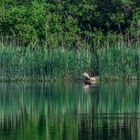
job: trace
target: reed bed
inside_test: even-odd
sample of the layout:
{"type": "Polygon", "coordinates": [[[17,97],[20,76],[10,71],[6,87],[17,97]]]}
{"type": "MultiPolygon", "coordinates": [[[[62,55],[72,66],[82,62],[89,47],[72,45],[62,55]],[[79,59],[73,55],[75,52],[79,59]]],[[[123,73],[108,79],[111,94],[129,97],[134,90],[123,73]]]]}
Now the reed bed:
{"type": "Polygon", "coordinates": [[[102,40],[98,38],[92,42],[90,42],[88,47],[84,48],[72,49],[66,49],[62,47],[59,47],[55,49],[50,49],[44,45],[45,46],[37,46],[30,45],[27,47],[23,47],[21,42],[15,41],[11,39],[0,38],[0,81],[26,80],[39,80],[43,81],[56,80],[61,80],[65,78],[68,79],[80,79],[83,72],[87,72],[94,76],[99,76],[101,80],[138,80],[140,76],[140,51],[139,44],[140,42],[138,38],[134,40],[127,38],[131,35],[125,37],[120,35],[107,35],[106,39],[102,40]]]}
{"type": "Polygon", "coordinates": [[[63,48],[56,49],[52,50],[48,50],[48,48],[46,47],[37,47],[34,49],[30,47],[25,48],[1,46],[0,49],[0,79],[1,81],[22,80],[39,80],[44,81],[54,79],[58,80],[64,78],[70,78],[75,79],[79,78],[79,77],[83,71],[90,71],[91,67],[91,54],[89,50],[87,49],[82,49],[77,51],[73,50],[70,51],[63,48]]]}
{"type": "Polygon", "coordinates": [[[139,44],[133,44],[130,46],[127,45],[129,44],[122,44],[118,43],[120,44],[113,44],[115,45],[111,47],[107,46],[106,46],[98,50],[99,67],[99,74],[101,79],[112,80],[138,80],[140,76],[140,49],[138,45],[139,44]]]}

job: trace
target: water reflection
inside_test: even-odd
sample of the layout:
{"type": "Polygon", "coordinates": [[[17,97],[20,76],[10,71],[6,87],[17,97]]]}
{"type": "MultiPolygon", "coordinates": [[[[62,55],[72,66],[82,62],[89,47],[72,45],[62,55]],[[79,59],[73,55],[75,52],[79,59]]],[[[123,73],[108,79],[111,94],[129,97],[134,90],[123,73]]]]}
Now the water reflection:
{"type": "Polygon", "coordinates": [[[66,84],[62,83],[56,84],[37,84],[23,83],[17,84],[1,83],[0,86],[0,139],[5,140],[32,140],[30,139],[39,140],[62,140],[60,139],[70,140],[101,139],[108,139],[112,140],[115,139],[119,140],[128,139],[134,139],[135,140],[140,139],[140,133],[139,135],[140,127],[140,101],[140,94],[139,90],[140,88],[139,83],[114,83],[100,84],[91,86],[79,84],[66,84]]]}

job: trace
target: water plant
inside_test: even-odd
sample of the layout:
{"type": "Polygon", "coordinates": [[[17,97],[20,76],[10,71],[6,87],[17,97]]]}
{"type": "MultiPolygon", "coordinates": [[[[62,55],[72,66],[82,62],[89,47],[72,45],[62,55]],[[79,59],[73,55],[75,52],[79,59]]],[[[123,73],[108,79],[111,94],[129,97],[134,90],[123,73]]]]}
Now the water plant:
{"type": "Polygon", "coordinates": [[[37,80],[46,81],[53,79],[57,79],[57,80],[66,78],[69,79],[79,79],[84,71],[88,72],[95,76],[100,76],[100,79],[105,80],[103,79],[110,80],[135,80],[139,79],[140,73],[139,66],[140,68],[140,58],[139,39],[131,40],[128,36],[124,36],[117,34],[111,35],[113,34],[108,34],[107,38],[97,38],[93,41],[89,43],[90,46],[75,48],[74,47],[68,48],[58,46],[57,48],[51,48],[46,45],[34,45],[36,46],[29,45],[26,47],[24,47],[15,41],[10,41],[1,37],[0,46],[0,80],[4,80],[8,81],[13,80],[37,80]]]}
{"type": "Polygon", "coordinates": [[[29,47],[25,48],[13,47],[0,46],[0,79],[3,80],[43,80],[58,79],[63,77],[68,78],[78,78],[83,71],[88,70],[88,72],[91,68],[90,69],[91,63],[91,54],[89,50],[87,49],[81,49],[77,51],[76,50],[72,50],[70,51],[63,48],[56,49],[52,50],[48,50],[48,48],[46,47],[37,47],[33,49],[33,48],[29,47]]]}

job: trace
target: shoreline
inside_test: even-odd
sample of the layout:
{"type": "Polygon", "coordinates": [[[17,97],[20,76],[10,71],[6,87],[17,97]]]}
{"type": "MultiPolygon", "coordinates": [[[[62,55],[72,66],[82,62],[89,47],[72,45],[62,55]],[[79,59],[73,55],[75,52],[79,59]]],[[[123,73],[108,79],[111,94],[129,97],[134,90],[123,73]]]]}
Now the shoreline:
{"type": "MultiPolygon", "coordinates": [[[[28,77],[24,78],[18,77],[19,78],[15,77],[17,78],[4,79],[0,79],[0,83],[7,82],[11,83],[12,82],[39,82],[43,83],[47,82],[47,83],[62,82],[79,82],[83,83],[81,82],[85,83],[84,82],[83,78],[79,77],[80,78],[73,78],[73,79],[69,77],[62,77],[56,78],[56,77],[48,79],[44,78],[45,79],[41,78],[26,78],[28,77]]],[[[118,78],[110,77],[99,77],[99,80],[98,78],[97,83],[108,82],[108,83],[110,82],[114,83],[112,82],[136,82],[140,80],[140,78],[135,76],[131,76],[129,77],[116,77],[118,78]]]]}

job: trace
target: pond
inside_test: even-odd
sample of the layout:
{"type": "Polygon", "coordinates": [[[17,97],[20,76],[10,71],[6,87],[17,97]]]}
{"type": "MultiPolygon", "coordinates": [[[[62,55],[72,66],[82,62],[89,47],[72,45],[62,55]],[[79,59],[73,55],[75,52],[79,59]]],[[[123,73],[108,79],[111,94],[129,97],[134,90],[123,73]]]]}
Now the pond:
{"type": "Polygon", "coordinates": [[[140,83],[102,83],[90,86],[79,83],[58,83],[54,84],[40,83],[1,83],[0,86],[0,140],[93,140],[132,140],[136,140],[140,139],[140,83]]]}

